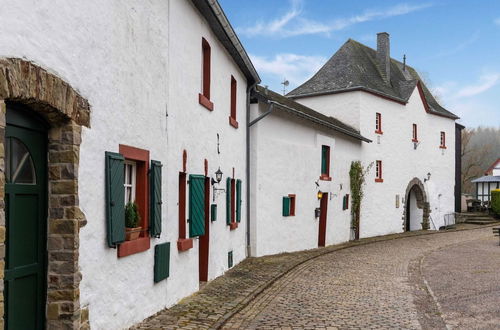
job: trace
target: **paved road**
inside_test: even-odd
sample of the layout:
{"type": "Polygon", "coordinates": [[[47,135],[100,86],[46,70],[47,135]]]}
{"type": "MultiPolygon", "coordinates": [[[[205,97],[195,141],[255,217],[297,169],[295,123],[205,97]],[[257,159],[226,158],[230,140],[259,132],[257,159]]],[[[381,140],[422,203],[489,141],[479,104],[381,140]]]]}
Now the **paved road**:
{"type": "Polygon", "coordinates": [[[452,325],[463,329],[500,327],[499,255],[500,251],[489,227],[482,229],[412,237],[386,241],[341,250],[307,261],[277,281],[225,324],[224,328],[265,329],[395,329],[437,329],[452,325]],[[439,305],[429,293],[428,287],[434,292],[439,305]]]}

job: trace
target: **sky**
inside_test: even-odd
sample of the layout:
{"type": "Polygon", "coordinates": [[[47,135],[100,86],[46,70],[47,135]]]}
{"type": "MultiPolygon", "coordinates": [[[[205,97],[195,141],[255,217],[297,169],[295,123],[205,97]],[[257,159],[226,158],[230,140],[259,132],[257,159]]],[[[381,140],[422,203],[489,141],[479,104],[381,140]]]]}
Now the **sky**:
{"type": "Polygon", "coordinates": [[[261,77],[263,84],[276,91],[282,92],[285,78],[290,83],[286,90],[290,91],[307,80],[350,38],[358,41],[372,48],[376,48],[376,33],[389,32],[391,40],[391,57],[401,61],[406,54],[407,64],[416,69],[444,107],[461,117],[459,122],[468,127],[487,126],[500,127],[500,0],[436,0],[432,1],[364,0],[218,0],[261,77]]]}

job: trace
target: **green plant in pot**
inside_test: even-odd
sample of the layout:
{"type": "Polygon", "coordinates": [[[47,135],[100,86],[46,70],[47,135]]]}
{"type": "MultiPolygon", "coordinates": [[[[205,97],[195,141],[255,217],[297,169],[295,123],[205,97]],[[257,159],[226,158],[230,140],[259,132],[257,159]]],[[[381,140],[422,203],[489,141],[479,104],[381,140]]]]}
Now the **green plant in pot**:
{"type": "Polygon", "coordinates": [[[128,241],[137,239],[139,237],[142,227],[139,226],[140,219],[140,215],[138,209],[138,205],[134,202],[128,202],[125,207],[125,218],[126,240],[128,241]]]}

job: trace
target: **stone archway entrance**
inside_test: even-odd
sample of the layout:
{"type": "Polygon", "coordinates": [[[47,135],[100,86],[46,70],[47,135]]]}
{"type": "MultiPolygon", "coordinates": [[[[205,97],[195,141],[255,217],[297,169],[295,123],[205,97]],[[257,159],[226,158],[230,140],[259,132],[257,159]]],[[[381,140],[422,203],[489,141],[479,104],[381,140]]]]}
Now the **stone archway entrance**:
{"type": "MultiPolygon", "coordinates": [[[[43,294],[46,302],[41,310],[45,317],[40,318],[44,324],[36,324],[36,328],[70,328],[75,329],[86,326],[88,313],[81,310],[79,302],[79,285],[81,277],[78,267],[79,229],[86,224],[86,219],[79,207],[78,184],[79,151],[81,140],[81,126],[90,127],[90,104],[64,81],[55,75],[32,63],[18,58],[0,58],[0,220],[0,272],[5,285],[5,263],[6,235],[9,229],[5,221],[6,192],[5,161],[6,139],[6,112],[13,113],[21,107],[30,113],[41,117],[48,125],[47,134],[48,138],[47,147],[48,151],[45,155],[47,182],[45,190],[47,205],[35,216],[42,217],[46,220],[41,247],[45,249],[46,263],[43,275],[46,279],[43,294]]],[[[4,316],[2,311],[10,309],[1,299],[0,304],[0,317],[4,316]]],[[[0,318],[0,327],[4,327],[3,319],[0,318]]],[[[5,295],[1,286],[0,295],[5,295]]]]}
{"type": "Polygon", "coordinates": [[[410,182],[407,187],[405,194],[405,198],[403,220],[403,230],[406,231],[420,230],[421,229],[425,230],[429,229],[430,205],[422,182],[417,178],[413,178],[410,182]]]}

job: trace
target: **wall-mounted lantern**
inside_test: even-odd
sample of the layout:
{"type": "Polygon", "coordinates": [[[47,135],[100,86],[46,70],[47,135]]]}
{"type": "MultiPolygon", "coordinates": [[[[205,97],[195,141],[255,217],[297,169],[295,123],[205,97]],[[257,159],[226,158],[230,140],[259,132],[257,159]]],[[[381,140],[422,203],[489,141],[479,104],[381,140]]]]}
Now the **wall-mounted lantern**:
{"type": "Polygon", "coordinates": [[[318,201],[319,200],[321,200],[323,196],[323,192],[322,191],[318,191],[317,194],[318,201]]]}
{"type": "Polygon", "coordinates": [[[211,185],[212,183],[214,193],[213,194],[213,202],[215,202],[215,199],[217,191],[224,192],[225,192],[225,189],[221,188],[217,188],[213,185],[218,184],[222,181],[223,173],[219,167],[217,171],[215,173],[215,180],[212,176],[211,181],[211,185]]]}
{"type": "Polygon", "coordinates": [[[321,209],[319,208],[315,208],[315,218],[319,218],[320,216],[321,209]]]}
{"type": "Polygon", "coordinates": [[[427,172],[427,178],[424,178],[424,182],[426,182],[430,180],[431,175],[430,171],[428,174],[427,172]]]}

